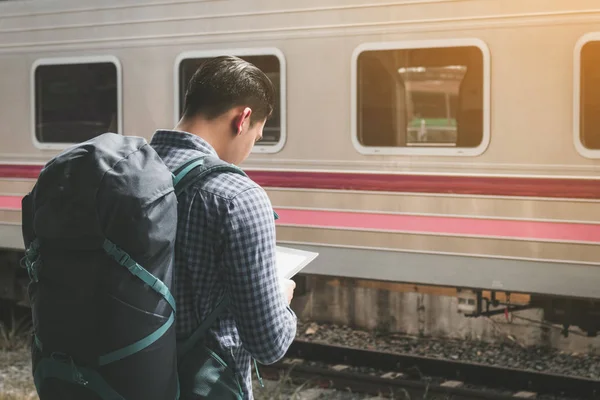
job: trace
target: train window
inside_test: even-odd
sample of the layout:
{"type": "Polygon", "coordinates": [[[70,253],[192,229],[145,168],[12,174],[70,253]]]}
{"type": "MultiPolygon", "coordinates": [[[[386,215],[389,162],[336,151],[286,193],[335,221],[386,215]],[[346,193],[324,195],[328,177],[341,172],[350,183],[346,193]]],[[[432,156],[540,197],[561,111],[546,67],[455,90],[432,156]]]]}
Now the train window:
{"type": "Polygon", "coordinates": [[[574,140],[576,148],[583,156],[591,158],[600,158],[600,70],[598,66],[600,62],[600,33],[591,33],[584,36],[578,41],[575,51],[575,77],[574,88],[575,92],[574,99],[575,103],[574,118],[574,140]]]}
{"type": "Polygon", "coordinates": [[[352,67],[352,127],[354,144],[359,153],[368,154],[479,155],[487,148],[490,139],[489,114],[490,79],[489,74],[489,51],[484,43],[475,39],[459,39],[450,41],[431,41],[363,44],[354,51],[352,67]]]}
{"type": "Polygon", "coordinates": [[[286,110],[285,101],[285,60],[282,52],[277,49],[247,49],[241,50],[210,52],[189,52],[181,54],[176,61],[176,84],[177,90],[175,103],[176,109],[175,113],[177,121],[182,117],[185,95],[189,81],[200,65],[210,58],[223,54],[234,55],[254,64],[268,76],[274,85],[276,91],[274,112],[267,121],[263,131],[263,138],[253,147],[253,152],[266,153],[274,153],[280,151],[284,144],[286,138],[285,123],[286,110]]]}
{"type": "Polygon", "coordinates": [[[122,114],[121,109],[121,78],[119,61],[113,57],[91,57],[87,58],[42,59],[36,62],[32,69],[33,127],[34,143],[41,148],[63,148],[71,144],[85,141],[106,132],[121,133],[122,114]]]}

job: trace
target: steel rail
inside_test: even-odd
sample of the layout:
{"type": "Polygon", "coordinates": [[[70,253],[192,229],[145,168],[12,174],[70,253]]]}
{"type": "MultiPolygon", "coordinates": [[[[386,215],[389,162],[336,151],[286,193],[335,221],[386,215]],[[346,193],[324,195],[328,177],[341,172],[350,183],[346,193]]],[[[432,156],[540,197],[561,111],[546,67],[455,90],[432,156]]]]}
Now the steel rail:
{"type": "Polygon", "coordinates": [[[418,381],[400,378],[388,378],[352,372],[337,371],[331,369],[307,365],[295,365],[290,368],[288,364],[279,363],[273,365],[261,367],[264,378],[278,379],[277,373],[284,371],[289,374],[289,379],[293,382],[309,382],[317,387],[335,389],[380,396],[384,396],[402,400],[440,398],[456,400],[515,400],[514,394],[482,389],[455,387],[446,387],[434,382],[418,381]],[[428,397],[431,395],[445,396],[443,397],[428,397]]]}
{"type": "MultiPolygon", "coordinates": [[[[587,378],[539,372],[467,362],[352,348],[344,346],[324,344],[301,340],[295,340],[286,353],[286,359],[298,359],[331,365],[346,365],[352,367],[366,367],[381,371],[392,371],[402,373],[403,377],[399,379],[388,379],[371,376],[369,383],[360,378],[361,374],[348,375],[343,371],[337,371],[329,368],[298,364],[293,367],[294,373],[306,376],[320,374],[333,380],[343,381],[347,384],[355,383],[368,386],[376,383],[381,387],[402,387],[407,388],[426,385],[433,391],[433,380],[450,380],[459,381],[466,385],[474,385],[495,390],[495,394],[487,393],[478,398],[508,398],[506,397],[488,397],[493,395],[504,396],[503,392],[511,391],[511,397],[515,392],[524,391],[533,392],[539,395],[557,395],[587,399],[600,399],[600,381],[587,378]]],[[[475,396],[471,389],[468,393],[458,393],[465,388],[454,388],[442,387],[434,390],[451,393],[447,390],[454,389],[453,395],[475,396]]],[[[277,368],[289,368],[290,364],[278,363],[277,368]]]]}

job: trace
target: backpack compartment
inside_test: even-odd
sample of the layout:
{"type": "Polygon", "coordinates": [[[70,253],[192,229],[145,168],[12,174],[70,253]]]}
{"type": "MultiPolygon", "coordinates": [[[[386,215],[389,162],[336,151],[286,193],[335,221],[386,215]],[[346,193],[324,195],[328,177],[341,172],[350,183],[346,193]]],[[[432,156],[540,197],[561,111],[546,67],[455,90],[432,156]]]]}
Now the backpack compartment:
{"type": "Polygon", "coordinates": [[[35,332],[32,355],[34,374],[40,400],[68,399],[155,400],[175,399],[178,395],[175,325],[175,303],[171,293],[173,260],[177,221],[177,202],[173,187],[172,175],[155,152],[143,139],[109,133],[100,136],[65,151],[47,164],[33,190],[23,201],[23,235],[28,249],[25,262],[32,279],[29,290],[35,332]]]}

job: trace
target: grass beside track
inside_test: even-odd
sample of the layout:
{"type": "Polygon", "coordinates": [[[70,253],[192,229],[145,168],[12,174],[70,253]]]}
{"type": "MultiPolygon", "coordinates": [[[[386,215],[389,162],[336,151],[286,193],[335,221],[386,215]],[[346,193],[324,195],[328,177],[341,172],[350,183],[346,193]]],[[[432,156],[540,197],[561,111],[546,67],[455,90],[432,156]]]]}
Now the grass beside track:
{"type": "MultiPolygon", "coordinates": [[[[33,382],[30,369],[30,356],[29,347],[25,339],[22,335],[16,336],[11,336],[5,335],[0,332],[0,382],[0,400],[39,400],[33,382]]],[[[292,385],[287,375],[283,375],[278,381],[265,381],[265,386],[263,389],[254,379],[254,396],[256,400],[281,400],[285,399],[300,400],[300,391],[309,388],[309,385],[300,386],[292,385]]]]}

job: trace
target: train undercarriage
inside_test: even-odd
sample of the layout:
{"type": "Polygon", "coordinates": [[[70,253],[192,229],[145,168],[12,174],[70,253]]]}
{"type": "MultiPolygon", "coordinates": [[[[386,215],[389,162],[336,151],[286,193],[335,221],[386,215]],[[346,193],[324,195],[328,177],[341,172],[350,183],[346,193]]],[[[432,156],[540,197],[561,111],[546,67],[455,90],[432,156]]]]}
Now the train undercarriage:
{"type": "Polygon", "coordinates": [[[530,309],[542,309],[545,323],[562,325],[562,335],[568,337],[570,327],[575,326],[587,333],[587,337],[596,337],[600,328],[600,302],[595,300],[566,298],[544,295],[530,295],[529,301],[525,304],[510,303],[510,293],[504,293],[505,301],[500,301],[494,291],[490,292],[488,296],[484,296],[484,291],[462,290],[458,292],[458,311],[462,313],[467,317],[483,317],[504,314],[508,317],[514,312],[530,309]]]}
{"type": "MultiPolygon", "coordinates": [[[[458,302],[457,311],[468,318],[487,317],[504,314],[509,318],[512,313],[529,309],[543,309],[544,322],[548,324],[562,325],[562,335],[568,337],[570,327],[577,327],[586,333],[588,337],[596,337],[600,329],[600,300],[567,298],[545,295],[530,294],[526,295],[507,292],[499,292],[456,288],[456,295],[458,302]],[[516,301],[511,301],[511,296],[516,297],[516,301]],[[523,301],[524,297],[527,301],[523,301]]],[[[29,306],[27,294],[27,287],[29,279],[25,270],[19,266],[19,261],[23,256],[23,252],[13,251],[2,251],[0,255],[0,300],[6,300],[20,306],[29,306]]],[[[299,280],[295,296],[303,295],[312,289],[301,276],[299,280]]],[[[413,291],[423,293],[428,292],[416,284],[413,291]]],[[[386,284],[385,289],[393,291],[393,285],[386,284]]]]}

